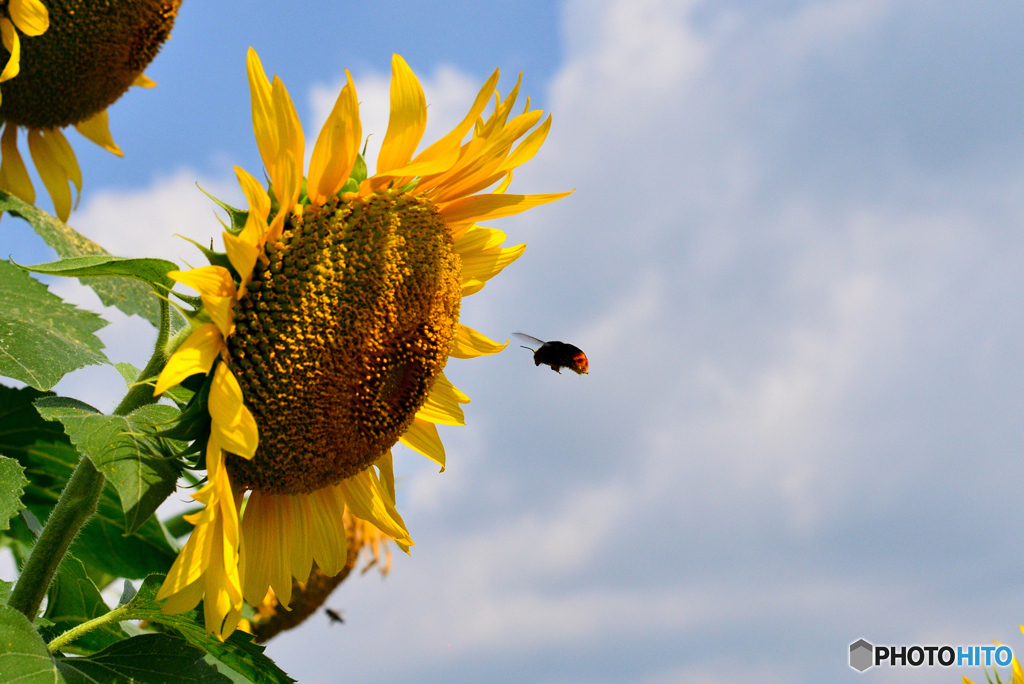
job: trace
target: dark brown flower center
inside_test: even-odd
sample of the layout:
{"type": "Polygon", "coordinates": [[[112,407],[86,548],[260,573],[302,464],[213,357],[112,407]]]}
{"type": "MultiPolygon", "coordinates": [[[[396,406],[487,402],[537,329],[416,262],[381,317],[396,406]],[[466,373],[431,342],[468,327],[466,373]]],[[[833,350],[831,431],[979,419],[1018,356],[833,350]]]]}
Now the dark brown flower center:
{"type": "Polygon", "coordinates": [[[268,263],[258,263],[247,291],[236,306],[236,332],[227,339],[231,365],[259,427],[260,445],[251,462],[232,455],[227,459],[232,481],[245,487],[278,494],[308,493],[362,471],[392,446],[411,423],[448,359],[461,301],[459,256],[453,250],[451,235],[433,206],[406,194],[393,192],[349,201],[333,200],[322,208],[307,207],[302,217],[291,218],[279,242],[266,247],[268,263]]]}
{"type": "MultiPolygon", "coordinates": [[[[2,99],[0,118],[18,125],[37,128],[63,127],[81,122],[104,110],[121,96],[149,64],[169,35],[181,0],[44,0],[50,19],[49,29],[39,37],[20,36],[21,53],[19,76],[0,85],[2,99]]],[[[0,64],[6,64],[10,54],[0,45],[0,64]]]]}

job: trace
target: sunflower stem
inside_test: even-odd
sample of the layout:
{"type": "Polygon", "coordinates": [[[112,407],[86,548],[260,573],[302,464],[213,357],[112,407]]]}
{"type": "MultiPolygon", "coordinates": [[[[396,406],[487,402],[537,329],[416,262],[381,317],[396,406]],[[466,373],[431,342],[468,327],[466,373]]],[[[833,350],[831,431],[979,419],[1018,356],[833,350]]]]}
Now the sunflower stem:
{"type": "Polygon", "coordinates": [[[158,397],[154,396],[151,380],[157,377],[165,365],[169,357],[167,346],[170,330],[169,301],[165,298],[160,298],[161,322],[153,354],[146,366],[140,373],[135,382],[120,403],[114,410],[114,415],[126,415],[138,408],[158,401],[158,397]]]}
{"type": "Polygon", "coordinates": [[[119,622],[129,618],[130,609],[127,604],[73,627],[55,638],[47,645],[48,651],[53,654],[66,644],[71,642],[87,632],[112,622],[119,622]]]}
{"type": "Polygon", "coordinates": [[[58,568],[70,545],[81,528],[94,512],[104,483],[104,476],[97,471],[88,457],[82,457],[57,502],[24,565],[20,576],[7,604],[23,613],[31,621],[35,620],[40,605],[58,568]]]}

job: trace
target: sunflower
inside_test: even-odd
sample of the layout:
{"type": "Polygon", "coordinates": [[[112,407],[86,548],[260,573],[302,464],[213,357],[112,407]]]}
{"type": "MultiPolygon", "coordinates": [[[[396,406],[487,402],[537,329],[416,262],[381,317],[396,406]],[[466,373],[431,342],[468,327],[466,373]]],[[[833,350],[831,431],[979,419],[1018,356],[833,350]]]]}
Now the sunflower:
{"type": "Polygon", "coordinates": [[[29,152],[61,220],[67,220],[73,205],[72,184],[78,199],[83,179],[73,150],[61,129],[73,125],[82,136],[118,156],[124,156],[110,134],[107,109],[133,85],[149,88],[156,84],[142,73],[169,35],[181,0],[111,0],[102,3],[89,0],[48,0],[45,7],[37,0],[10,0],[6,7],[9,18],[0,18],[3,49],[8,56],[0,81],[5,81],[0,102],[0,120],[5,124],[0,139],[0,189],[33,204],[35,200],[35,190],[18,147],[18,130],[25,127],[29,152]],[[22,46],[15,27],[34,39],[22,46]]]}
{"type": "Polygon", "coordinates": [[[203,375],[210,431],[204,454],[209,482],[193,496],[206,507],[190,519],[196,526],[158,593],[168,614],[190,610],[204,597],[206,629],[223,639],[237,627],[243,602],[258,606],[272,590],[281,606],[290,605],[292,581],[306,582],[314,563],[326,577],[336,575],[347,563],[345,512],[369,523],[407,552],[413,542],[396,508],[391,448],[398,441],[445,467],[445,453],[435,425],[463,425],[466,397],[441,372],[450,356],[465,359],[500,352],[505,346],[458,322],[460,302],[521,255],[526,246],[501,247],[506,235],[475,222],[511,215],[569,194],[506,195],[513,169],[532,158],[546,138],[552,119],[528,107],[510,118],[520,84],[503,100],[496,91],[497,69],[482,87],[467,115],[451,132],[416,155],[426,124],[426,101],[418,80],[401,56],[393,55],[389,122],[373,176],[368,179],[359,149],[362,136],[356,93],[350,74],[314,146],[308,170],[303,178],[304,137],[294,106],[280,78],[268,80],[256,52],[250,48],[247,63],[255,136],[269,181],[269,190],[243,169],[235,168],[249,211],[232,213],[232,228],[224,232],[225,258],[220,263],[168,275],[200,294],[194,330],[167,362],[155,386],[157,395],[193,376],[203,375]],[[494,96],[494,108],[486,121],[481,115],[494,96]]]}

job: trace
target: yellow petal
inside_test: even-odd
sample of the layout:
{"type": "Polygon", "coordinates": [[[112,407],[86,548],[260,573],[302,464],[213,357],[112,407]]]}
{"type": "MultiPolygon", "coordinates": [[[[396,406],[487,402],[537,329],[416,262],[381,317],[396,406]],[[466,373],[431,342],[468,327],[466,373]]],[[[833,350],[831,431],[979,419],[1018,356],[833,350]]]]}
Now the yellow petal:
{"type": "Polygon", "coordinates": [[[251,46],[247,53],[247,75],[250,88],[252,116],[255,137],[266,169],[270,172],[273,168],[278,156],[278,136],[276,128],[275,113],[270,82],[267,78],[258,55],[251,46]]]}
{"type": "Polygon", "coordinates": [[[532,195],[487,194],[461,198],[447,203],[439,207],[441,216],[449,226],[499,218],[516,214],[536,206],[557,200],[569,195],[572,191],[567,192],[532,195]]]}
{"type": "Polygon", "coordinates": [[[457,325],[455,338],[451,356],[457,358],[466,359],[498,353],[507,347],[508,341],[504,343],[497,343],[476,331],[461,323],[457,325]]]}
{"type": "Polygon", "coordinates": [[[501,246],[507,236],[503,231],[478,225],[474,225],[454,239],[454,248],[463,258],[479,251],[501,246]]]}
{"type": "Polygon", "coordinates": [[[20,71],[20,39],[14,26],[10,20],[6,18],[0,18],[0,36],[4,47],[8,52],[10,56],[2,72],[0,72],[0,82],[6,81],[17,76],[20,71]]]}
{"type": "Polygon", "coordinates": [[[422,137],[426,124],[426,105],[424,93],[415,75],[401,56],[394,54],[392,60],[392,76],[390,88],[390,114],[388,128],[377,161],[377,173],[384,173],[405,166],[411,158],[422,137]]]}
{"type": "Polygon", "coordinates": [[[72,198],[68,183],[73,182],[80,193],[81,186],[81,173],[73,152],[64,137],[58,129],[45,130],[30,128],[28,134],[29,149],[37,170],[52,199],[57,216],[63,221],[68,218],[72,205],[72,198]]]}
{"type": "Polygon", "coordinates": [[[288,495],[273,495],[253,491],[250,495],[242,521],[242,531],[247,555],[252,561],[247,564],[244,589],[245,598],[251,604],[255,605],[261,602],[266,595],[268,587],[272,587],[279,601],[286,607],[290,604],[292,581],[290,550],[290,539],[295,533],[293,503],[288,495]]]}
{"type": "Polygon", "coordinates": [[[492,75],[481,88],[474,103],[465,117],[454,129],[445,136],[428,147],[417,157],[417,161],[426,161],[449,154],[452,149],[457,151],[463,139],[486,106],[499,78],[499,72],[496,68],[492,75]]]}
{"type": "Polygon", "coordinates": [[[31,204],[35,202],[35,191],[23,160],[17,147],[17,125],[7,124],[0,139],[0,183],[0,190],[10,193],[31,204]]]}
{"type": "Polygon", "coordinates": [[[393,466],[393,459],[391,450],[389,449],[376,460],[374,464],[380,472],[380,476],[392,502],[396,502],[395,481],[393,466]]]}
{"type": "Polygon", "coordinates": [[[113,140],[109,130],[108,112],[104,110],[91,117],[75,125],[76,130],[91,141],[103,148],[118,156],[123,156],[123,153],[113,140]]]}
{"type": "Polygon", "coordinates": [[[139,73],[133,81],[131,85],[146,88],[152,88],[158,84],[143,73],[139,73]]]}
{"type": "Polygon", "coordinates": [[[344,512],[344,500],[334,487],[324,487],[308,495],[310,508],[310,531],[312,555],[318,566],[326,576],[334,576],[344,568],[347,561],[347,535],[342,520],[344,512]]]}
{"type": "Polygon", "coordinates": [[[402,444],[426,456],[441,466],[441,473],[445,468],[445,451],[434,424],[421,419],[416,418],[413,423],[399,439],[402,444]]]}
{"type": "Polygon", "coordinates": [[[304,158],[304,136],[299,119],[291,99],[280,77],[275,76],[272,85],[272,96],[274,111],[274,118],[278,139],[277,154],[274,165],[268,169],[275,192],[282,206],[290,209],[296,202],[301,189],[302,165],[304,158]]]}
{"type": "Polygon", "coordinates": [[[526,245],[522,244],[508,248],[491,248],[461,256],[462,261],[461,275],[463,282],[474,281],[485,282],[500,273],[503,269],[521,256],[525,251],[526,245]]]}
{"type": "Polygon", "coordinates": [[[208,266],[186,271],[173,271],[168,273],[169,277],[199,292],[203,304],[212,321],[216,324],[225,338],[233,332],[233,308],[237,294],[237,290],[229,271],[222,266],[208,266]]]}
{"type": "Polygon", "coordinates": [[[274,187],[281,203],[279,209],[267,231],[266,241],[273,242],[279,239],[283,231],[284,223],[297,199],[301,189],[301,168],[291,162],[291,151],[285,151],[282,155],[282,161],[279,165],[278,183],[274,187]]]}
{"type": "Polygon", "coordinates": [[[224,241],[225,251],[231,264],[241,277],[243,282],[247,281],[253,270],[260,251],[259,247],[245,239],[241,233],[238,237],[225,231],[222,236],[224,241]]]}
{"type": "Polygon", "coordinates": [[[550,129],[552,118],[549,114],[547,119],[527,136],[506,159],[499,168],[499,170],[511,170],[528,162],[536,153],[540,148],[544,142],[550,129]]]}
{"type": "Polygon", "coordinates": [[[1018,661],[1013,657],[1012,664],[1012,672],[1013,670],[1012,684],[1024,684],[1024,674],[1018,661]]]}
{"type": "Polygon", "coordinates": [[[412,541],[407,530],[404,522],[387,495],[382,493],[381,486],[372,468],[367,468],[358,474],[343,480],[335,486],[343,493],[346,502],[354,515],[371,523],[383,532],[399,542],[411,545],[412,541]]]}
{"type": "Polygon", "coordinates": [[[169,574],[158,593],[158,601],[167,598],[160,611],[165,614],[179,614],[192,610],[203,597],[205,586],[201,576],[192,583],[176,590],[166,589],[165,588],[174,586],[169,574]]]}
{"type": "Polygon", "coordinates": [[[258,445],[258,430],[253,416],[243,402],[242,390],[226,363],[220,363],[215,370],[210,392],[208,405],[211,418],[211,433],[223,447],[227,451],[248,459],[253,457],[258,445]]]}
{"type": "Polygon", "coordinates": [[[511,183],[513,176],[513,172],[509,171],[501,183],[493,192],[493,194],[504,194],[511,183]]]}
{"type": "Polygon", "coordinates": [[[334,106],[317,139],[310,162],[307,183],[307,192],[311,202],[319,207],[339,191],[348,179],[359,151],[362,134],[356,91],[350,73],[346,70],[347,83],[341,91],[334,106]]]}
{"type": "Polygon", "coordinates": [[[446,378],[442,372],[436,379],[427,400],[417,413],[415,417],[431,423],[451,425],[464,425],[464,414],[459,404],[468,403],[469,398],[453,386],[446,378]]]}
{"type": "Polygon", "coordinates": [[[8,7],[8,12],[14,23],[20,31],[28,36],[37,36],[46,32],[49,27],[49,17],[47,9],[40,0],[10,0],[8,7]]]}
{"type": "Polygon", "coordinates": [[[158,378],[154,392],[154,397],[175,386],[191,375],[199,373],[208,374],[219,352],[224,348],[224,341],[220,331],[214,323],[200,325],[175,352],[168,361],[158,378]]]}

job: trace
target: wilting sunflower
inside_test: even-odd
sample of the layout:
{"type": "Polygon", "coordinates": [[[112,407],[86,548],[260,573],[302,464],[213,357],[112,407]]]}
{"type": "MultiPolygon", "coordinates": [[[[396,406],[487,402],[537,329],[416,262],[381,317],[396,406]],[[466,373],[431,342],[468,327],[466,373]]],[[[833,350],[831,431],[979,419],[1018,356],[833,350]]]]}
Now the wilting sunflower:
{"type": "Polygon", "coordinates": [[[356,92],[350,75],[319,135],[303,179],[304,136],[292,102],[280,78],[269,81],[254,50],[249,50],[247,62],[255,135],[270,184],[269,190],[243,169],[235,168],[249,210],[232,214],[233,228],[224,233],[226,259],[170,277],[198,291],[202,305],[194,331],[168,361],[155,386],[156,395],[199,373],[207,375],[203,390],[209,417],[209,438],[204,452],[209,482],[193,496],[206,507],[191,518],[196,527],[158,593],[170,614],[191,609],[204,595],[206,629],[224,639],[237,627],[243,602],[258,606],[271,589],[284,607],[290,603],[292,580],[306,582],[314,562],[326,577],[336,574],[347,562],[344,510],[372,524],[406,552],[413,542],[396,507],[390,447],[399,441],[444,466],[444,452],[435,424],[464,425],[460,404],[470,401],[441,373],[449,357],[467,358],[496,353],[506,347],[459,323],[459,304],[520,255],[526,246],[501,248],[505,234],[474,222],[514,214],[569,194],[506,195],[513,169],[531,159],[546,138],[551,119],[528,107],[510,119],[519,85],[503,100],[496,93],[498,70],[486,81],[466,117],[448,134],[415,156],[426,125],[426,102],[418,80],[400,56],[392,57],[391,114],[373,178],[367,178],[359,147],[362,137],[356,92]],[[494,95],[494,109],[485,121],[481,115],[494,95]]]}
{"type": "Polygon", "coordinates": [[[5,5],[9,18],[0,18],[3,45],[0,62],[7,61],[0,78],[3,82],[0,118],[5,125],[0,140],[0,189],[33,204],[36,193],[18,148],[18,130],[25,127],[29,152],[61,220],[67,220],[73,205],[71,186],[81,193],[82,177],[74,152],[61,130],[73,125],[83,136],[120,157],[122,153],[109,132],[107,109],[133,85],[150,88],[156,84],[142,73],[169,35],[181,0],[46,0],[45,8],[38,0],[11,0],[5,5]],[[33,39],[21,44],[15,26],[33,39]]]}

